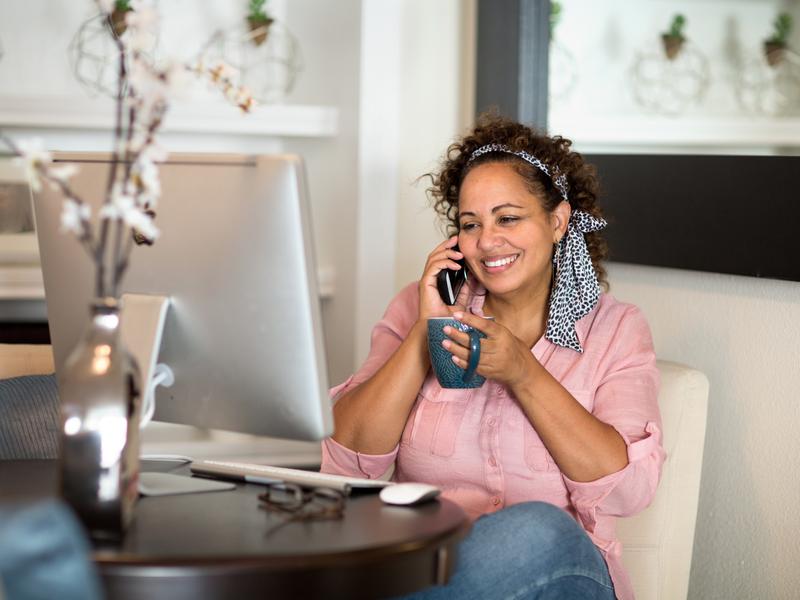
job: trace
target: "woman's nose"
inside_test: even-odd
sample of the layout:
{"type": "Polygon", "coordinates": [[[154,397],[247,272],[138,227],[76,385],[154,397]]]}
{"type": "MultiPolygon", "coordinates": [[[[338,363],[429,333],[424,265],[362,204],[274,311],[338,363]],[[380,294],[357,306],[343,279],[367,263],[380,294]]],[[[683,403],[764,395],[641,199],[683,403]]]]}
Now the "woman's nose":
{"type": "Polygon", "coordinates": [[[500,244],[500,237],[492,227],[483,227],[481,230],[478,240],[478,248],[484,251],[490,250],[496,247],[500,244]]]}

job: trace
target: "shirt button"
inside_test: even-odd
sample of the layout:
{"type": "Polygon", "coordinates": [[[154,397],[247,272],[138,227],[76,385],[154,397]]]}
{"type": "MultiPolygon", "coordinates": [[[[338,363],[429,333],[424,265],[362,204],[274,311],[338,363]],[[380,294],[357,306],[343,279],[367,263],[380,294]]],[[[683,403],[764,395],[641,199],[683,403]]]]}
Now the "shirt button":
{"type": "Polygon", "coordinates": [[[497,466],[497,462],[494,456],[491,456],[489,459],[489,464],[493,467],[497,466]]]}
{"type": "Polygon", "coordinates": [[[501,499],[499,497],[495,496],[494,495],[491,499],[491,503],[496,506],[500,504],[501,503],[501,499]]]}
{"type": "Polygon", "coordinates": [[[487,423],[490,426],[495,426],[496,422],[497,421],[493,418],[490,418],[487,423]]]}

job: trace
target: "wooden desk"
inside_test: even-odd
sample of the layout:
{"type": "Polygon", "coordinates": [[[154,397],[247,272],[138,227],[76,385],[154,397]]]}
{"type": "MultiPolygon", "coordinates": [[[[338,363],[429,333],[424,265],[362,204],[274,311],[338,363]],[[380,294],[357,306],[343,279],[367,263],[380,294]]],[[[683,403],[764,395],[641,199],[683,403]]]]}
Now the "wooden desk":
{"type": "MultiPolygon", "coordinates": [[[[301,599],[326,598],[380,598],[408,593],[448,579],[455,560],[457,544],[470,528],[463,510],[445,499],[413,508],[385,506],[374,493],[349,498],[343,520],[307,522],[286,522],[282,517],[259,509],[257,497],[264,487],[252,484],[241,484],[233,491],[140,498],[132,525],[120,545],[95,546],[94,556],[110,600],[120,599],[283,598],[301,599]]],[[[31,501],[56,494],[56,461],[0,461],[0,503],[31,501]]],[[[188,467],[160,467],[151,463],[142,469],[188,474],[188,467]]]]}

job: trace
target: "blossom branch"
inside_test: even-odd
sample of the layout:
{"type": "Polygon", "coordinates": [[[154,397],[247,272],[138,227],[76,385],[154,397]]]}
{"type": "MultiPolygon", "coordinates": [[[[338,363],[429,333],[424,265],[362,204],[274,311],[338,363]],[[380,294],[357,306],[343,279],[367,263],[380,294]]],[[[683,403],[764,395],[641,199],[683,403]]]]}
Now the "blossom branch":
{"type": "MultiPolygon", "coordinates": [[[[108,175],[104,205],[108,205],[111,203],[113,191],[118,178],[118,170],[120,159],[121,141],[123,134],[123,107],[125,91],[125,83],[127,79],[127,72],[124,42],[117,35],[112,36],[117,47],[118,55],[118,71],[116,105],[115,116],[114,145],[111,164],[108,175]]],[[[95,285],[97,297],[108,295],[105,287],[106,279],[105,251],[109,233],[110,224],[108,219],[102,219],[100,237],[97,249],[98,255],[96,261],[98,266],[95,285]]]]}
{"type": "Polygon", "coordinates": [[[159,233],[153,222],[153,210],[162,190],[156,165],[166,159],[166,154],[158,144],[156,137],[169,107],[169,98],[186,72],[193,71],[221,90],[226,98],[244,112],[250,112],[255,103],[248,89],[235,83],[235,71],[221,62],[213,66],[176,64],[162,70],[149,63],[143,51],[152,44],[157,18],[155,11],[141,0],[132,0],[124,15],[124,27],[120,26],[115,0],[95,0],[97,7],[108,19],[111,36],[116,48],[118,64],[113,148],[105,192],[96,227],[92,225],[90,206],[74,192],[67,179],[77,170],[74,165],[52,166],[50,154],[35,143],[17,145],[0,131],[0,138],[24,164],[32,189],[37,192],[43,179],[65,198],[60,222],[63,230],[73,231],[95,264],[95,292],[98,297],[118,294],[122,279],[128,268],[134,244],[152,243],[159,233]]]}
{"type": "Polygon", "coordinates": [[[236,73],[234,69],[222,62],[218,62],[208,68],[201,59],[191,70],[200,76],[207,78],[211,84],[221,90],[226,98],[243,112],[248,113],[255,107],[256,103],[249,88],[237,85],[235,81],[236,73]]]}
{"type": "Polygon", "coordinates": [[[89,205],[68,185],[68,179],[74,173],[74,169],[66,165],[59,170],[50,166],[50,157],[49,153],[33,147],[27,149],[19,146],[9,137],[0,132],[0,138],[6,145],[17,159],[25,163],[25,167],[31,187],[36,191],[41,186],[39,182],[42,178],[61,191],[62,195],[75,205],[73,212],[71,229],[77,233],[79,240],[89,255],[94,259],[96,255],[89,216],[89,205]]]}

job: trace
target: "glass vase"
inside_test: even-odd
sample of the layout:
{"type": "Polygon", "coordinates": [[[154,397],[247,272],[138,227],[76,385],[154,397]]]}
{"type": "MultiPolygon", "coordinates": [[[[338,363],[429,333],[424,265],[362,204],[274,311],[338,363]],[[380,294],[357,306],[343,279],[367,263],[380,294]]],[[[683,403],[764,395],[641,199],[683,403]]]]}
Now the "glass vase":
{"type": "Polygon", "coordinates": [[[72,506],[94,539],[120,539],[130,521],[138,494],[139,454],[139,424],[141,405],[141,387],[138,367],[120,340],[120,306],[115,298],[101,298],[91,302],[89,323],[81,340],[67,358],[59,383],[61,406],[60,483],[61,496],[72,506]]]}

